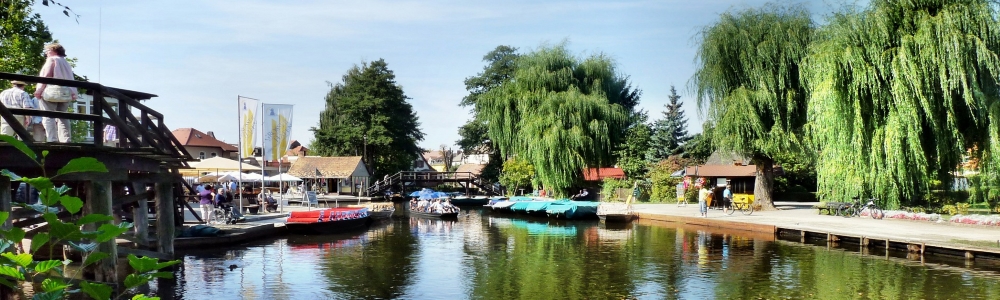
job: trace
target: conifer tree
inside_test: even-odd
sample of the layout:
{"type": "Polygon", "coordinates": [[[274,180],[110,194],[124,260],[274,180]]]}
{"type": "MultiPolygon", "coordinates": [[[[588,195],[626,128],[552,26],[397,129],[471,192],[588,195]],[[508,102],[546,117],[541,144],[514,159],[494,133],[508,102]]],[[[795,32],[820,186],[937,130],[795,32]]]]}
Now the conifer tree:
{"type": "Polygon", "coordinates": [[[670,102],[666,104],[662,119],[655,121],[652,126],[652,135],[650,138],[650,146],[647,153],[647,160],[651,162],[656,162],[665,159],[671,155],[681,154],[684,150],[684,144],[691,139],[687,132],[687,120],[681,107],[680,97],[677,93],[675,87],[671,85],[671,95],[668,97],[670,102]]]}

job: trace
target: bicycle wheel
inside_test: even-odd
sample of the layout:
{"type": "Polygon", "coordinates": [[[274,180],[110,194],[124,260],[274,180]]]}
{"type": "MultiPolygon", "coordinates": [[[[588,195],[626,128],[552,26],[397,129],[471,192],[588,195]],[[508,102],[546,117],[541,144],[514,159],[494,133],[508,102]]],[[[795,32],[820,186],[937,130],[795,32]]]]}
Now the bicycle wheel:
{"type": "Polygon", "coordinates": [[[869,213],[873,219],[879,219],[879,220],[884,218],[884,211],[876,205],[871,205],[869,208],[869,213]]]}
{"type": "Polygon", "coordinates": [[[740,204],[734,204],[731,202],[723,206],[724,212],[728,215],[732,215],[735,211],[736,206],[740,204]]]}
{"type": "Polygon", "coordinates": [[[227,212],[224,210],[220,208],[216,208],[214,211],[212,218],[212,222],[216,224],[226,224],[227,222],[227,217],[226,219],[227,212]]]}
{"type": "Polygon", "coordinates": [[[752,204],[750,203],[746,203],[742,205],[741,206],[741,212],[745,215],[750,215],[753,213],[754,209],[752,204]]]}

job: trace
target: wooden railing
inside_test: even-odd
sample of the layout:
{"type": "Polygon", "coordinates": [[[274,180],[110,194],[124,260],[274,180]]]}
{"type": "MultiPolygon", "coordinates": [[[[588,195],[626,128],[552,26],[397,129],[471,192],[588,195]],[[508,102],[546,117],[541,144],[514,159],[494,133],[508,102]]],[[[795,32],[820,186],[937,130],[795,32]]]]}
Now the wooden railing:
{"type": "Polygon", "coordinates": [[[10,125],[17,136],[29,146],[35,143],[25,127],[14,119],[14,115],[21,115],[27,117],[38,116],[92,122],[91,134],[94,138],[92,147],[103,148],[119,148],[134,150],[136,154],[140,154],[166,162],[171,166],[183,168],[188,167],[187,162],[193,160],[190,155],[164,124],[163,115],[138,101],[156,97],[156,95],[103,86],[97,83],[13,74],[0,72],[0,80],[19,80],[30,84],[41,83],[86,89],[93,97],[89,113],[46,111],[37,109],[9,108],[0,103],[0,116],[10,125]],[[104,133],[105,125],[113,125],[117,131],[116,146],[105,146],[104,133]],[[117,111],[104,97],[111,97],[118,101],[117,111]]]}
{"type": "Polygon", "coordinates": [[[393,186],[409,182],[430,182],[439,181],[464,182],[472,184],[492,195],[503,195],[502,188],[495,186],[492,182],[488,182],[471,172],[433,172],[411,171],[402,171],[376,182],[368,187],[368,194],[371,195],[377,194],[393,186]]]}

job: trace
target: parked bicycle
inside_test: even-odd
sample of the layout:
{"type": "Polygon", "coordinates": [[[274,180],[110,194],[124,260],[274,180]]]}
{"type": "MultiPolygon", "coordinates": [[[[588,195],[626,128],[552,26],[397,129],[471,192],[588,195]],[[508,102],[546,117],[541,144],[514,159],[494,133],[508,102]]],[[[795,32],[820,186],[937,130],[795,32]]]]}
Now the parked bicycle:
{"type": "Polygon", "coordinates": [[[737,197],[727,202],[725,212],[729,215],[731,215],[737,210],[741,211],[742,214],[747,215],[751,215],[754,210],[752,203],[749,199],[741,197],[737,197]]]}
{"type": "Polygon", "coordinates": [[[845,217],[857,217],[866,213],[874,219],[882,219],[884,216],[884,211],[877,203],[878,198],[869,198],[864,204],[860,198],[861,197],[853,197],[853,201],[840,207],[838,214],[845,217]]]}

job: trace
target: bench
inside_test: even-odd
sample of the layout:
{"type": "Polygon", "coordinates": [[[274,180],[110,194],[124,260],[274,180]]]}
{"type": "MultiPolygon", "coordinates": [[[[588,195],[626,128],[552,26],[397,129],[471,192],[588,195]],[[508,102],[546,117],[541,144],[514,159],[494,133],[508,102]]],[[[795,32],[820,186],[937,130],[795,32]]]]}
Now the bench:
{"type": "Polygon", "coordinates": [[[259,212],[260,206],[257,201],[256,198],[251,198],[244,195],[241,202],[242,208],[247,210],[250,214],[258,214],[259,212]]]}
{"type": "Polygon", "coordinates": [[[822,202],[814,207],[814,208],[818,209],[818,214],[823,215],[825,210],[827,215],[837,215],[838,210],[842,207],[848,204],[843,202],[822,202]]]}

